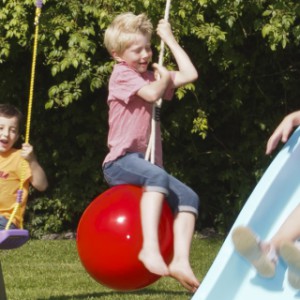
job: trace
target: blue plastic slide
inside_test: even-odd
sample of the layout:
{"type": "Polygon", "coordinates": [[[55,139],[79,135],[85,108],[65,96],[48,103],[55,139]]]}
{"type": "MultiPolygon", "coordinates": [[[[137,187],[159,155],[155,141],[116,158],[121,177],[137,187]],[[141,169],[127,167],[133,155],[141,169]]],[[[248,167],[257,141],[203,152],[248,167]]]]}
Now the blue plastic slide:
{"type": "MultiPolygon", "coordinates": [[[[300,201],[300,127],[299,127],[272,162],[253,191],[236,220],[232,228],[242,225],[249,226],[262,240],[268,240],[277,230],[289,214],[297,205],[300,201]]],[[[287,279],[286,265],[280,260],[276,270],[276,276],[271,279],[263,278],[257,275],[254,268],[234,251],[230,232],[227,237],[211,267],[202,282],[199,288],[192,298],[192,300],[283,300],[300,299],[300,291],[296,290],[289,286],[287,279]]]]}

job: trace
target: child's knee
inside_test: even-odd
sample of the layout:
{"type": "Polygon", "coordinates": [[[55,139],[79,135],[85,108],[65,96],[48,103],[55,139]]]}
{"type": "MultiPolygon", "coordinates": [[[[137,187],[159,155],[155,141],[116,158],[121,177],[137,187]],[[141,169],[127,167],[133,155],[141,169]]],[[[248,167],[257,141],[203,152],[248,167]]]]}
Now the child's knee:
{"type": "Polygon", "coordinates": [[[162,170],[157,170],[154,172],[152,172],[151,176],[148,177],[146,181],[146,185],[149,186],[157,186],[161,187],[166,190],[168,190],[169,186],[169,177],[167,173],[164,170],[160,169],[162,170]]]}

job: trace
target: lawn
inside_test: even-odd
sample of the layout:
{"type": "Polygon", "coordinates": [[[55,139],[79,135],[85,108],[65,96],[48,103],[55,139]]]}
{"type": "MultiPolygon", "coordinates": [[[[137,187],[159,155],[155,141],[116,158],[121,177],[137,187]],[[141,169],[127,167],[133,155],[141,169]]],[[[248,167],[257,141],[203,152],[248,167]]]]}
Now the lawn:
{"type": "MultiPolygon", "coordinates": [[[[109,300],[117,300],[121,299],[136,300],[148,299],[159,300],[179,300],[190,299],[192,295],[188,293],[172,278],[162,278],[152,285],[142,290],[130,292],[118,292],[102,286],[89,276],[85,271],[81,264],[77,253],[75,240],[31,240],[20,249],[0,251],[0,259],[2,266],[8,300],[64,300],[79,299],[90,300],[94,299],[109,300]]],[[[197,277],[201,280],[205,275],[217,253],[222,243],[222,238],[201,238],[195,235],[192,247],[191,262],[197,277]]]]}

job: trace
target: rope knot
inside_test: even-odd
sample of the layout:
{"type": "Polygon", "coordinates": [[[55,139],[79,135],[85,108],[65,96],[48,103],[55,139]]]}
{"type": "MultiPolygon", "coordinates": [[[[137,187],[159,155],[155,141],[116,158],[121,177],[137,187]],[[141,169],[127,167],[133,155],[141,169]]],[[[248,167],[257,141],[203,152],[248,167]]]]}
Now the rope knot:
{"type": "Polygon", "coordinates": [[[160,122],[161,111],[161,107],[157,106],[155,106],[154,113],[154,119],[156,122],[160,122]]]}

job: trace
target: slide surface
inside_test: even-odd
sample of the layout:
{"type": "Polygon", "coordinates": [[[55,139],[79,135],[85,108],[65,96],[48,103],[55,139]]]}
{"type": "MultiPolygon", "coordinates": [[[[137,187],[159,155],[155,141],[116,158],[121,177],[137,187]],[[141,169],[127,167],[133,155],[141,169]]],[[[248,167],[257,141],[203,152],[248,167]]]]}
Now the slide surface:
{"type": "MultiPolygon", "coordinates": [[[[300,201],[300,126],[293,134],[283,148],[274,159],[251,194],[232,227],[232,229],[240,225],[249,226],[262,240],[268,240],[277,230],[289,214],[297,205],[300,201]]],[[[289,286],[287,279],[286,264],[280,259],[277,267],[275,277],[271,279],[265,279],[256,274],[254,268],[234,251],[230,231],[221,248],[217,256],[197,291],[192,298],[192,300],[281,300],[300,299],[300,291],[296,290],[289,286]]]]}

